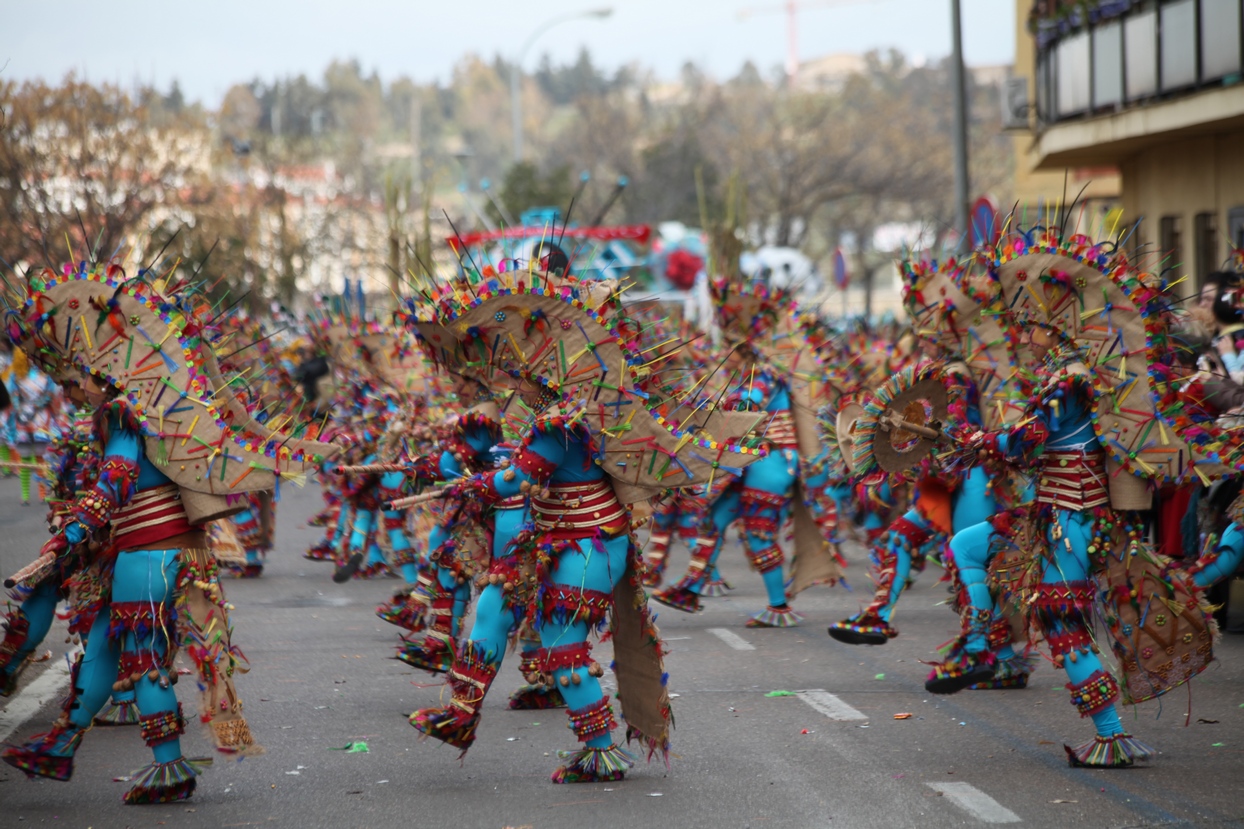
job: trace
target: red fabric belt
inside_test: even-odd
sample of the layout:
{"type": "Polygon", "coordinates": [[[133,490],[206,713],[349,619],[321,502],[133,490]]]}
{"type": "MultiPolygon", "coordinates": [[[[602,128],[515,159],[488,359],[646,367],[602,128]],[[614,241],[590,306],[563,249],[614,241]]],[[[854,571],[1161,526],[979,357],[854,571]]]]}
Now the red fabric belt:
{"type": "Polygon", "coordinates": [[[162,540],[194,530],[202,529],[200,525],[190,524],[180,497],[180,490],[174,483],[137,491],[130,502],[114,511],[111,516],[114,544],[118,550],[137,549],[148,547],[162,540]]]}
{"type": "Polygon", "coordinates": [[[1054,505],[1059,508],[1077,511],[1105,504],[1109,501],[1104,455],[1100,451],[1087,454],[1080,452],[1049,452],[1042,456],[1042,465],[1037,487],[1037,502],[1054,505]]]}
{"type": "Polygon", "coordinates": [[[537,526],[563,538],[580,538],[594,534],[597,527],[607,534],[615,534],[625,529],[629,522],[627,511],[619,502],[610,484],[603,480],[579,483],[558,483],[549,485],[547,499],[533,490],[531,505],[534,520],[537,526]]]}
{"type": "Polygon", "coordinates": [[[764,433],[764,438],[774,446],[780,448],[796,448],[798,444],[793,416],[789,410],[775,412],[764,433]]]}

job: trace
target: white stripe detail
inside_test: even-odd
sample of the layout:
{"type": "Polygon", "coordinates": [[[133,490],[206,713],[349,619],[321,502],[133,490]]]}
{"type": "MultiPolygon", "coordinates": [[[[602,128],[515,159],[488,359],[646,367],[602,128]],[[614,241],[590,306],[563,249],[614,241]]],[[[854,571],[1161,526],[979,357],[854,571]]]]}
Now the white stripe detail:
{"type": "Polygon", "coordinates": [[[68,654],[68,662],[64,657],[53,664],[16,696],[7,700],[7,704],[0,711],[0,740],[4,740],[38,712],[45,704],[58,698],[63,692],[70,678],[70,664],[77,659],[80,648],[76,648],[68,654]]]}
{"type": "Polygon", "coordinates": [[[754,646],[731,631],[723,628],[711,628],[706,631],[716,636],[732,648],[741,651],[755,650],[754,646]]]}
{"type": "Polygon", "coordinates": [[[870,719],[866,715],[844,702],[836,696],[822,689],[811,689],[796,692],[796,695],[812,708],[832,720],[841,721],[855,721],[870,719]]]}
{"type": "Polygon", "coordinates": [[[979,821],[993,824],[1016,823],[1022,822],[1020,817],[983,792],[964,782],[948,782],[942,783],[926,782],[927,786],[938,792],[979,821]]]}

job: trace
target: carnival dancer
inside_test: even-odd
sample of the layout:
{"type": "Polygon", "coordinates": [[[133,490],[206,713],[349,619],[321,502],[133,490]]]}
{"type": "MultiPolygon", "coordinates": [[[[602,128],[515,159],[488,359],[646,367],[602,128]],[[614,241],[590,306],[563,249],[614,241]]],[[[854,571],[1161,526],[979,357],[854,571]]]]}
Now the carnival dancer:
{"type": "MultiPolygon", "coordinates": [[[[662,676],[659,637],[646,611],[627,503],[645,500],[672,486],[699,484],[754,459],[758,450],[679,434],[666,425],[678,417],[673,408],[652,412],[653,395],[635,385],[651,354],[641,356],[634,330],[622,316],[616,284],[517,269],[441,289],[434,308],[417,309],[414,324],[430,357],[448,368],[473,363],[494,389],[513,388],[534,414],[532,425],[508,466],[501,470],[473,476],[449,487],[449,495],[472,507],[530,493],[534,529],[516,542],[522,551],[520,581],[511,583],[543,643],[530,664],[557,685],[569,708],[571,727],[584,746],[581,750],[562,754],[567,762],[552,775],[554,783],[619,780],[634,760],[612,740],[615,717],[598,681],[604,668],[591,658],[589,635],[610,620],[620,697],[629,738],[638,739],[651,753],[668,749],[669,697],[658,678],[662,676]]],[[[498,635],[461,646],[449,675],[452,698],[445,710],[417,713],[412,721],[427,734],[467,749],[480,717],[479,703],[496,676],[498,635]]],[[[719,434],[743,434],[737,417],[722,417],[719,434]]]]}
{"type": "MultiPolygon", "coordinates": [[[[426,608],[427,631],[420,640],[405,640],[397,658],[411,665],[435,673],[447,672],[453,660],[453,642],[459,635],[471,596],[471,582],[480,566],[479,554],[488,550],[496,530],[485,521],[468,520],[460,527],[460,515],[467,504],[451,502],[444,505],[441,519],[428,536],[429,571],[419,576],[419,587],[410,595],[409,604],[426,608]]],[[[467,411],[455,419],[445,431],[444,447],[436,459],[434,473],[416,472],[414,478],[423,485],[438,480],[451,482],[476,474],[490,467],[491,451],[501,438],[501,412],[488,389],[479,381],[464,375],[455,375],[454,394],[467,411]]],[[[483,515],[468,508],[467,513],[482,519],[483,515]]]]}
{"type": "MultiPolygon", "coordinates": [[[[520,651],[519,669],[527,682],[510,695],[510,709],[529,710],[567,707],[565,700],[556,686],[545,681],[538,662],[540,639],[529,627],[525,592],[518,589],[524,578],[523,549],[516,541],[529,523],[528,495],[521,493],[495,502],[487,519],[491,524],[491,560],[484,571],[475,576],[474,583],[480,590],[475,609],[475,620],[469,635],[451,643],[456,665],[458,655],[473,653],[483,658],[495,676],[503,663],[507,644],[512,641],[520,651]]],[[[460,704],[419,710],[411,715],[410,722],[416,729],[465,750],[473,740],[478,710],[488,689],[484,689],[469,711],[460,704]]],[[[507,467],[513,446],[507,446],[501,452],[507,467]]]]}
{"type": "Polygon", "coordinates": [[[54,380],[32,363],[22,349],[16,346],[10,368],[9,387],[12,405],[0,415],[0,423],[4,428],[4,440],[13,463],[17,466],[23,505],[29,505],[37,469],[42,463],[42,455],[49,442],[57,437],[64,423],[63,413],[59,411],[63,403],[54,380]]]}
{"type": "Polygon", "coordinates": [[[69,780],[77,747],[114,689],[136,691],[143,737],[153,752],[154,763],[134,774],[126,803],[172,802],[190,797],[201,765],[184,757],[179,740],[185,724],[172,687],[178,675],[173,663],[179,646],[191,657],[203,695],[201,715],[220,751],[244,755],[258,751],[242,713],[232,676],[246,667],[231,638],[216,564],[203,539],[203,522],[233,513],[225,496],[246,485],[271,489],[275,477],[302,474],[304,452],[333,449],[263,429],[225,389],[215,358],[204,344],[197,321],[207,314],[187,294],[157,294],[150,285],[164,280],[147,271],[128,281],[120,265],[83,264],[29,276],[26,297],[18,297],[7,317],[8,336],[64,376],[76,369],[89,403],[97,410],[93,436],[104,444],[95,482],[66,505],[66,519],[44,546],[41,563],[68,555],[90,556],[89,546],[110,523],[112,535],[98,557],[102,577],[111,583],[93,622],[84,653],[74,667],[70,699],[51,731],[3,751],[0,758],[30,775],[69,780]]]}
{"type": "Polygon", "coordinates": [[[712,495],[685,576],[676,584],[651,594],[654,600],[683,612],[697,612],[721,551],[726,528],[741,521],[744,551],[752,568],[761,575],[769,606],[749,619],[747,627],[793,627],[803,618],[789,606],[783,567],[785,557],[777,538],[785,516],[794,512],[796,523],[796,570],[818,568],[822,574],[814,580],[792,577],[792,594],[816,582],[835,583],[841,576],[841,567],[828,546],[833,530],[824,531],[810,511],[813,503],[805,494],[808,488],[807,472],[823,454],[810,400],[803,402],[809,377],[815,373],[815,343],[810,342],[790,295],[759,283],[745,286],[719,280],[712,285],[718,320],[729,351],[723,365],[735,380],[725,405],[737,411],[758,413],[765,425],[760,431],[771,450],[765,457],[748,467],[742,477],[712,495]],[[807,523],[798,519],[809,514],[807,523]]]}
{"type": "MultiPolygon", "coordinates": [[[[858,614],[830,626],[829,636],[849,644],[882,645],[899,633],[890,623],[898,600],[917,572],[923,571],[928,554],[940,551],[955,531],[980,523],[994,513],[996,506],[988,473],[984,468],[977,466],[957,475],[937,472],[923,476],[915,485],[912,507],[892,523],[871,553],[876,567],[876,589],[872,603],[858,614]]],[[[951,365],[933,365],[920,368],[933,375],[950,390],[965,392],[969,398],[975,387],[969,374],[951,365]]],[[[960,415],[966,418],[964,422],[979,422],[979,410],[975,400],[960,404],[960,415]]]]}
{"type": "Polygon", "coordinates": [[[266,555],[272,549],[273,541],[272,532],[274,524],[272,493],[245,493],[245,507],[232,519],[235,524],[238,540],[244,549],[245,563],[236,575],[245,578],[259,578],[262,574],[266,555]]]}
{"type": "MultiPolygon", "coordinates": [[[[643,581],[644,585],[650,587],[660,586],[667,566],[670,547],[675,536],[684,540],[690,545],[694,544],[709,505],[707,494],[702,488],[685,488],[673,491],[661,499],[653,511],[648,539],[644,547],[646,571],[643,581]]],[[[715,568],[700,594],[706,597],[719,597],[732,588],[715,568]]]]}
{"type": "Polygon", "coordinates": [[[997,613],[994,605],[1006,603],[1024,609],[1049,646],[1055,665],[1067,671],[1072,702],[1095,725],[1095,739],[1076,747],[1065,746],[1071,766],[1121,767],[1152,758],[1153,751],[1126,732],[1116,708],[1121,686],[1102,664],[1092,630],[1095,603],[1102,602],[1130,702],[1156,697],[1194,677],[1212,658],[1213,623],[1201,605],[1197,585],[1148,548],[1140,513],[1153,498],[1142,475],[1169,475],[1178,481],[1203,457],[1217,461],[1233,453],[1203,424],[1193,424],[1171,407],[1173,371],[1167,346],[1170,315],[1155,277],[1140,273],[1119,250],[1050,228],[1018,233],[1002,240],[989,257],[992,297],[985,314],[1005,321],[1008,343],[1033,374],[1031,394],[1020,420],[998,431],[961,432],[962,447],[993,463],[1017,463],[1036,472],[1035,504],[1001,514],[991,525],[977,526],[958,544],[955,555],[970,602],[963,615],[963,630],[948,659],[934,668],[925,685],[933,693],[951,693],[995,675],[995,657],[989,652],[988,633],[997,613]],[[1142,364],[1137,374],[1113,365],[1123,353],[1142,364]],[[997,588],[990,592],[984,563],[991,553],[997,588]],[[1151,389],[1131,394],[1135,384],[1148,384],[1151,389]]]}

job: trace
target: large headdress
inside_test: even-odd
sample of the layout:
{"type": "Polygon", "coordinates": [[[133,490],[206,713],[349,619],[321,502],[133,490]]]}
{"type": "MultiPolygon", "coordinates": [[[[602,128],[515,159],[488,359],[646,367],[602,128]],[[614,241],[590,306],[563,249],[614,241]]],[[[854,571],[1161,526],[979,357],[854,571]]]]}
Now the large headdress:
{"type": "Polygon", "coordinates": [[[613,479],[624,501],[641,501],[666,488],[708,483],[724,469],[739,469],[764,454],[761,449],[743,443],[742,438],[755,424],[757,416],[735,412],[706,412],[691,401],[660,400],[652,390],[643,390],[648,373],[666,356],[650,348],[646,353],[635,338],[636,329],[624,315],[615,281],[592,281],[519,269],[470,283],[461,280],[412,300],[408,320],[433,361],[459,373],[474,374],[493,388],[508,388],[524,382],[540,385],[568,422],[580,422],[593,432],[600,465],[613,479]]]}
{"type": "Polygon", "coordinates": [[[959,286],[964,270],[972,263],[972,259],[960,260],[952,256],[942,260],[906,258],[898,263],[902,286],[903,303],[917,336],[937,343],[953,357],[962,356],[972,319],[979,309],[978,303],[963,293],[959,286]]]}
{"type": "Polygon", "coordinates": [[[1092,423],[1097,437],[1110,456],[1112,467],[1121,466],[1135,476],[1162,481],[1184,481],[1197,476],[1204,482],[1240,466],[1241,448],[1227,433],[1216,428],[1207,417],[1198,417],[1179,391],[1186,374],[1175,364],[1171,336],[1172,314],[1159,277],[1139,270],[1114,243],[1096,243],[1085,235],[1065,235],[1057,228],[1037,228],[1005,236],[987,256],[1000,320],[1015,352],[1023,352],[1026,331],[1038,326],[1053,330],[1087,370],[1095,396],[1092,423]]]}
{"type": "Polygon", "coordinates": [[[87,373],[118,392],[115,403],[143,435],[149,459],[174,482],[190,492],[218,495],[274,489],[282,478],[301,481],[309,466],[335,453],[336,447],[309,440],[300,433],[275,431],[259,423],[232,392],[209,345],[203,341],[201,323],[187,299],[162,296],[146,281],[127,278],[118,265],[88,267],[84,262],[77,268],[67,264],[60,274],[48,269],[28,276],[23,304],[8,313],[8,333],[48,372],[67,378],[72,370],[87,373]]]}

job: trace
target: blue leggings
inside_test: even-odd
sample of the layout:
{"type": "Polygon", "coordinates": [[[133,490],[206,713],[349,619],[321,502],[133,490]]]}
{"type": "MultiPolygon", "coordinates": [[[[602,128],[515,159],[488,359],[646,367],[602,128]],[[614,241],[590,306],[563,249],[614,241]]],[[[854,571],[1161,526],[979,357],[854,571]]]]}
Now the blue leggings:
{"type": "MultiPolygon", "coordinates": [[[[994,598],[988,586],[988,568],[991,557],[992,542],[996,534],[991,524],[987,520],[955,533],[949,544],[952,558],[960,579],[968,595],[970,607],[974,610],[989,610],[993,619],[997,619],[999,615],[994,598]]],[[[972,626],[966,632],[964,648],[967,652],[979,653],[988,649],[987,632],[972,626]]],[[[1007,659],[1015,654],[1009,642],[996,653],[1000,659],[1007,659]]]]}
{"type": "MultiPolygon", "coordinates": [[[[627,535],[602,541],[603,552],[597,549],[592,539],[583,539],[560,555],[550,576],[552,583],[611,594],[626,571],[629,542],[627,535]]],[[[586,666],[574,669],[562,668],[554,670],[554,676],[570,710],[579,710],[598,702],[603,697],[599,680],[589,674],[586,666]],[[569,677],[572,672],[580,676],[580,683],[561,684],[562,677],[569,677]]],[[[539,631],[542,647],[549,648],[587,642],[589,627],[586,622],[567,623],[550,619],[542,622],[539,631]]],[[[606,748],[613,744],[612,736],[607,733],[588,740],[585,745],[594,748],[606,748]]]]}
{"type": "MultiPolygon", "coordinates": [[[[884,604],[875,612],[886,622],[890,621],[897,602],[908,583],[916,556],[922,558],[937,549],[945,540],[945,535],[940,532],[913,507],[903,515],[901,520],[913,525],[926,538],[915,550],[906,536],[897,530],[888,531],[882,542],[895,560],[895,574],[890,584],[879,583],[879,595],[884,589],[884,604]]],[[[969,472],[953,498],[951,520],[953,532],[976,525],[988,519],[996,511],[996,503],[989,491],[989,475],[983,468],[976,467],[969,472]]]]}
{"type": "Polygon", "coordinates": [[[25,617],[28,623],[28,630],[26,640],[15,652],[9,667],[15,669],[38,648],[50,630],[54,618],[59,595],[54,579],[48,578],[38,584],[20,605],[20,611],[25,617]]]}
{"type": "MultiPolygon", "coordinates": [[[[1089,580],[1089,561],[1087,549],[1091,540],[1092,518],[1086,513],[1054,510],[1055,523],[1047,530],[1047,556],[1043,561],[1042,584],[1058,584],[1068,582],[1083,582],[1089,580]],[[1055,526],[1059,529],[1067,543],[1055,538],[1055,526]]],[[[1077,653],[1075,662],[1066,657],[1063,666],[1071,682],[1078,685],[1103,666],[1097,655],[1089,650],[1077,653]]],[[[1124,732],[1116,705],[1112,705],[1091,716],[1099,736],[1105,737],[1124,732]]],[[[1054,625],[1054,632],[1064,632],[1074,629],[1073,625],[1060,621],[1054,625]]]]}
{"type": "Polygon", "coordinates": [[[375,539],[377,510],[356,510],[349,542],[349,549],[351,554],[362,553],[366,549],[367,554],[366,565],[370,566],[376,564],[385,562],[384,556],[375,539]]]}
{"type": "MultiPolygon", "coordinates": [[[[715,571],[725,530],[742,516],[741,490],[752,489],[773,495],[788,497],[796,480],[798,457],[792,450],[775,450],[746,468],[741,487],[731,487],[716,499],[710,507],[706,529],[701,531],[693,557],[708,555],[707,565],[694,583],[686,585],[692,591],[699,594],[707,584],[708,576],[715,571]],[[711,553],[707,553],[705,548],[711,548],[711,553]]],[[[762,569],[761,574],[770,606],[779,607],[787,603],[782,569],[779,565],[762,569]]],[[[776,545],[776,539],[770,540],[754,533],[745,531],[743,537],[745,551],[752,561],[756,562],[758,556],[776,545]]],[[[770,519],[779,527],[783,516],[778,509],[759,505],[748,508],[756,516],[770,519]]]]}
{"type": "MultiPolygon", "coordinates": [[[[84,730],[107,702],[117,679],[122,654],[154,653],[162,663],[168,651],[173,631],[163,624],[174,598],[173,593],[181,567],[177,559],[180,549],[128,551],[119,553],[115,564],[111,599],[113,603],[138,603],[149,607],[156,622],[156,629],[140,633],[125,631],[118,641],[107,636],[111,617],[109,605],[102,608],[91,629],[84,655],[80,661],[70,709],[70,721],[84,730]]],[[[178,711],[176,695],[170,684],[166,687],[144,675],[134,686],[139,708],[145,717],[178,711]]],[[[182,756],[179,738],[175,738],[152,748],[157,763],[171,762],[182,756]]]]}
{"type": "MultiPolygon", "coordinates": [[[[490,664],[499,666],[503,660],[508,638],[517,628],[520,622],[511,599],[512,594],[506,592],[500,584],[486,584],[476,602],[474,622],[468,638],[477,645],[490,664]]],[[[494,560],[502,558],[508,551],[509,543],[527,519],[528,511],[524,509],[496,509],[493,514],[494,529],[493,554],[494,560]]]]}

